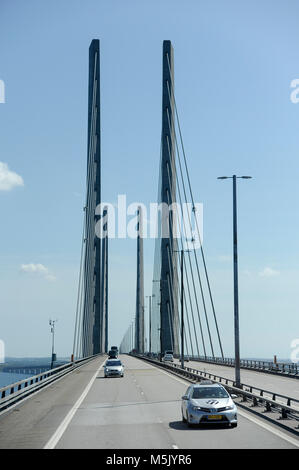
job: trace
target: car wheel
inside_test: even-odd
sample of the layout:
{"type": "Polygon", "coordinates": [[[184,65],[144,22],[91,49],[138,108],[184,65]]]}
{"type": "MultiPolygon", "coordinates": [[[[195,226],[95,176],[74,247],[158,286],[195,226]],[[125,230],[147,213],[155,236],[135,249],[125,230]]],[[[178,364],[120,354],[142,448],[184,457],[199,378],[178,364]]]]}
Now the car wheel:
{"type": "Polygon", "coordinates": [[[232,423],[231,426],[232,428],[236,428],[237,427],[237,423],[232,423]]]}
{"type": "Polygon", "coordinates": [[[192,424],[189,420],[189,417],[187,413],[187,421],[186,419],[188,427],[191,428],[193,427],[193,422],[192,424]]]}

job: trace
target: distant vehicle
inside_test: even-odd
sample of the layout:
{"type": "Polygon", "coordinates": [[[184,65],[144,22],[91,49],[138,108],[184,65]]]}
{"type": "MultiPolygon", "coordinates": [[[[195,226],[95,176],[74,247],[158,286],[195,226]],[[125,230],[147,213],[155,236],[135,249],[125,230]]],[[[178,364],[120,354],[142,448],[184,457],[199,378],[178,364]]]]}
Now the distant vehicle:
{"type": "Polygon", "coordinates": [[[112,347],[109,349],[114,350],[118,351],[118,347],[116,346],[111,346],[112,347]]]}
{"type": "Polygon", "coordinates": [[[109,351],[108,355],[109,359],[114,359],[118,358],[118,351],[114,350],[109,350],[109,351]]]}
{"type": "Polygon", "coordinates": [[[120,360],[118,359],[108,359],[105,364],[104,367],[104,374],[105,378],[115,376],[120,377],[124,377],[124,367],[120,360]]]}
{"type": "MultiPolygon", "coordinates": [[[[190,359],[189,355],[184,355],[184,360],[185,362],[189,362],[190,360],[190,359]]],[[[178,361],[181,362],[181,356],[182,355],[178,356],[178,361]]]]}
{"type": "Polygon", "coordinates": [[[229,394],[223,386],[204,379],[198,384],[193,384],[189,386],[185,394],[182,398],[181,413],[182,411],[182,421],[187,423],[189,427],[195,424],[208,424],[214,423],[221,424],[233,427],[237,427],[237,408],[232,398],[236,398],[236,394],[231,396],[229,394]]]}
{"type": "Polygon", "coordinates": [[[174,362],[174,359],[173,354],[169,353],[170,352],[165,352],[165,353],[162,359],[163,362],[174,362]]]}

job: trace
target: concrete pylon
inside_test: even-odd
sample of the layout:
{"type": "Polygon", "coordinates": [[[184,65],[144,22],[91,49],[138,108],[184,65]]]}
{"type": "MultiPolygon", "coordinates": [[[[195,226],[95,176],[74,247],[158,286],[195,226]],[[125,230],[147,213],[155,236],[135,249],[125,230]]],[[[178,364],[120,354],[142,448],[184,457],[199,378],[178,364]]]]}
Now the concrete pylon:
{"type": "Polygon", "coordinates": [[[177,240],[174,236],[173,224],[174,220],[173,214],[169,209],[176,201],[176,165],[175,161],[174,92],[174,66],[173,49],[170,40],[163,41],[163,76],[162,99],[162,135],[161,190],[160,199],[167,211],[162,208],[161,251],[160,304],[160,346],[162,354],[167,350],[172,350],[175,354],[179,354],[178,329],[179,322],[178,309],[177,260],[177,240]]]}
{"type": "Polygon", "coordinates": [[[102,262],[101,285],[101,301],[102,305],[101,314],[101,329],[100,327],[101,335],[101,352],[103,353],[108,352],[108,211],[106,206],[103,211],[103,221],[102,228],[103,232],[102,235],[102,262]]]}
{"type": "Polygon", "coordinates": [[[135,347],[138,353],[144,353],[144,276],[143,253],[143,225],[142,210],[139,205],[137,213],[138,217],[137,233],[137,277],[136,300],[136,310],[135,333],[135,347]]]}
{"type": "Polygon", "coordinates": [[[100,294],[101,276],[101,240],[95,235],[95,228],[98,218],[95,214],[95,208],[101,201],[101,151],[100,106],[100,44],[99,40],[94,39],[91,43],[89,50],[89,77],[88,100],[88,134],[87,157],[87,191],[85,213],[85,249],[84,272],[84,303],[83,312],[82,355],[85,357],[100,352],[100,343],[101,339],[100,330],[101,308],[100,294]]]}

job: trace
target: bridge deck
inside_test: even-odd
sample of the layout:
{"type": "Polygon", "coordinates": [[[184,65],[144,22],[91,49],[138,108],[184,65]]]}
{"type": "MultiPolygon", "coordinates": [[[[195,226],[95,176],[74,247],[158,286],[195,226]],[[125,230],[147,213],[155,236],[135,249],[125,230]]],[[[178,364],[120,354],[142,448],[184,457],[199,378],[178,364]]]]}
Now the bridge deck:
{"type": "Polygon", "coordinates": [[[189,428],[181,421],[180,402],[188,384],[185,380],[171,375],[151,365],[133,357],[121,356],[125,366],[125,377],[104,379],[102,366],[103,357],[90,362],[0,416],[0,448],[44,448],[48,442],[48,447],[66,448],[151,449],[157,448],[166,449],[177,448],[294,448],[299,445],[299,440],[243,410],[239,410],[239,424],[237,429],[209,428],[189,428]],[[89,391],[85,390],[89,383],[89,391]]]}
{"type": "MultiPolygon", "coordinates": [[[[255,386],[262,389],[299,399],[299,380],[294,378],[283,377],[276,375],[257,371],[253,371],[245,369],[241,369],[241,382],[245,384],[255,386]]],[[[235,376],[235,371],[233,367],[226,366],[207,363],[205,362],[191,361],[185,363],[186,367],[191,367],[203,371],[209,372],[219,376],[234,380],[235,376]]],[[[178,364],[181,361],[175,360],[178,364]]]]}

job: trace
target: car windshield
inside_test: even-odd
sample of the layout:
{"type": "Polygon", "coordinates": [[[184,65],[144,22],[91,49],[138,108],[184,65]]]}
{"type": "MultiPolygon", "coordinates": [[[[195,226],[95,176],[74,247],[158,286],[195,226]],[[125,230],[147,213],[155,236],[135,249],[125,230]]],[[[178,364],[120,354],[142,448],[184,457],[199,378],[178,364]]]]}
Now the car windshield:
{"type": "Polygon", "coordinates": [[[121,361],[107,361],[106,364],[106,366],[121,366],[121,361]]]}
{"type": "Polygon", "coordinates": [[[214,398],[228,398],[229,396],[227,392],[221,387],[197,387],[193,389],[192,397],[193,399],[214,398]]]}

